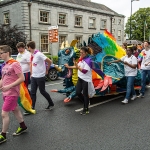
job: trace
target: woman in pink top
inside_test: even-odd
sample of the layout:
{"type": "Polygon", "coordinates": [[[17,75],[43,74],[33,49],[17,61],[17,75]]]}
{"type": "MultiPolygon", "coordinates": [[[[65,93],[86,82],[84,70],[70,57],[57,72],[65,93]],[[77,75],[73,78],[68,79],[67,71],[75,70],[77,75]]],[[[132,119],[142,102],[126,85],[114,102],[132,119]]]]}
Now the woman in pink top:
{"type": "Polygon", "coordinates": [[[5,63],[4,64],[2,68],[2,78],[0,81],[0,88],[2,91],[3,97],[4,103],[3,101],[2,112],[2,123],[3,121],[2,131],[0,135],[0,144],[7,141],[6,137],[6,133],[9,125],[9,112],[12,110],[16,118],[20,124],[20,126],[15,133],[12,134],[15,135],[19,135],[27,130],[27,128],[24,122],[23,117],[17,105],[18,98],[20,93],[20,82],[21,84],[24,80],[24,77],[20,64],[15,60],[11,58],[10,59],[11,54],[11,50],[12,51],[10,47],[6,45],[2,45],[4,46],[0,46],[0,59],[3,59],[5,63]]]}

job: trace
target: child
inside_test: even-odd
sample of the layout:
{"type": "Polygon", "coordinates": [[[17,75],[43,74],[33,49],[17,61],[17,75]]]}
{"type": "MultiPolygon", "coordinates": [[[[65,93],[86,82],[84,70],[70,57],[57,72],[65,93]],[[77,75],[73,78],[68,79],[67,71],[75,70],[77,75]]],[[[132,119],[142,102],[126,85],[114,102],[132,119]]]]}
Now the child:
{"type": "Polygon", "coordinates": [[[6,45],[2,45],[1,47],[0,45],[0,59],[3,59],[5,63],[4,64],[2,68],[2,78],[0,81],[0,89],[2,90],[3,98],[4,101],[2,107],[2,123],[3,123],[2,127],[2,131],[0,135],[0,144],[7,141],[6,137],[6,133],[8,129],[9,123],[9,112],[12,110],[16,118],[20,124],[20,126],[15,133],[12,134],[15,135],[19,135],[27,130],[27,128],[24,122],[23,117],[17,105],[17,103],[20,91],[20,82],[21,84],[24,80],[24,76],[22,72],[20,64],[15,60],[11,58],[10,59],[11,53],[12,51],[10,47],[6,45]]]}

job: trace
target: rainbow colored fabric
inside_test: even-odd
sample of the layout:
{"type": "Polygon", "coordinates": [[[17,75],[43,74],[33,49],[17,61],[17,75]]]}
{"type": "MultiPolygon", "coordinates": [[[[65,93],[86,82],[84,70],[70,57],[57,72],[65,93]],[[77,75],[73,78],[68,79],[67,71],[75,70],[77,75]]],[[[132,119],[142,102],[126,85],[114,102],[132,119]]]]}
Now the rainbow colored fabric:
{"type": "Polygon", "coordinates": [[[141,62],[144,56],[146,56],[145,52],[143,51],[139,54],[138,58],[139,59],[137,60],[141,62]]]}
{"type": "MultiPolygon", "coordinates": [[[[24,82],[20,84],[20,97],[18,98],[18,102],[19,106],[20,106],[26,111],[32,114],[35,114],[36,113],[35,110],[32,109],[32,101],[30,95],[26,86],[24,82]]],[[[10,59],[7,63],[11,64],[18,61],[15,61],[17,60],[12,59],[10,59]]],[[[4,67],[5,63],[4,64],[3,62],[2,67],[4,67]]]]}
{"type": "Polygon", "coordinates": [[[95,35],[94,36],[92,39],[96,44],[102,48],[102,53],[98,53],[96,56],[96,59],[99,61],[97,62],[101,62],[103,57],[107,55],[111,55],[116,57],[119,58],[120,58],[126,55],[126,53],[124,49],[116,43],[116,39],[106,30],[105,30],[104,34],[99,33],[95,35]]]}

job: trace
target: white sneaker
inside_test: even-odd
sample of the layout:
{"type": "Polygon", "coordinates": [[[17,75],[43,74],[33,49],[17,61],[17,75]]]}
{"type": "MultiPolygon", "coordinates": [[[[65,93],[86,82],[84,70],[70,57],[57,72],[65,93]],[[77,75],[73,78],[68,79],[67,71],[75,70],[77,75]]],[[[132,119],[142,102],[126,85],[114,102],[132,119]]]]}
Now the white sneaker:
{"type": "Polygon", "coordinates": [[[136,97],[141,98],[141,97],[144,98],[144,95],[141,93],[136,97]]]}
{"type": "Polygon", "coordinates": [[[130,99],[133,100],[134,100],[138,97],[135,95],[132,95],[134,96],[130,99]]]}
{"type": "Polygon", "coordinates": [[[127,104],[128,103],[128,99],[124,99],[122,102],[122,103],[127,104]]]}

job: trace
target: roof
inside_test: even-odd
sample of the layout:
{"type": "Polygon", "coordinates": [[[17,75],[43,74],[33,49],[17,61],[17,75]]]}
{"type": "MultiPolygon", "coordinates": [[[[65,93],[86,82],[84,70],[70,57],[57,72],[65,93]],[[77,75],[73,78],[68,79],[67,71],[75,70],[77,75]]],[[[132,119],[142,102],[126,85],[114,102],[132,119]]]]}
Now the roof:
{"type": "Polygon", "coordinates": [[[91,8],[94,8],[106,11],[111,12],[115,13],[113,14],[115,15],[122,16],[122,17],[125,15],[121,15],[111,9],[104,5],[99,3],[90,2],[83,0],[57,0],[60,1],[66,2],[70,3],[83,6],[91,8]]]}

